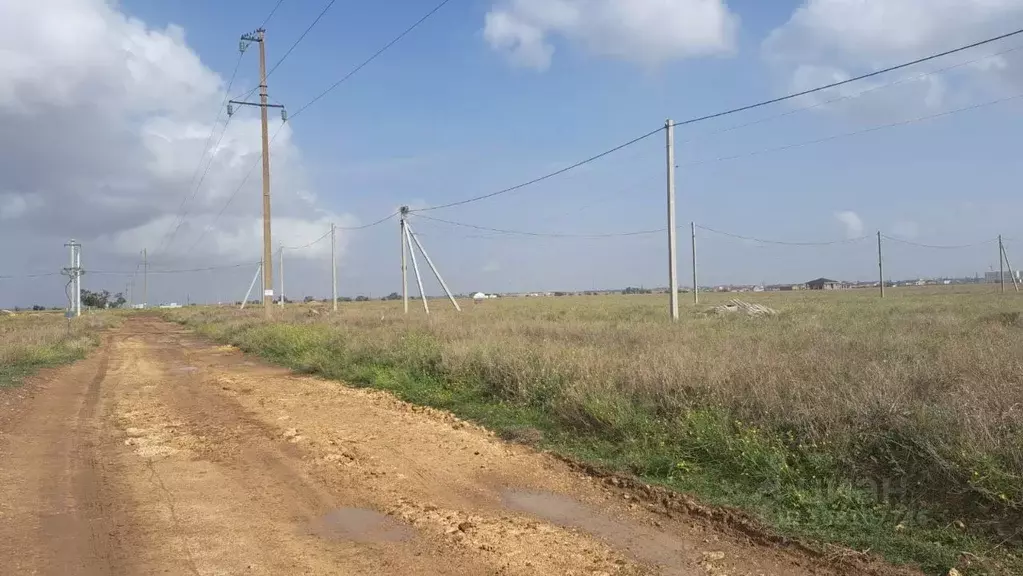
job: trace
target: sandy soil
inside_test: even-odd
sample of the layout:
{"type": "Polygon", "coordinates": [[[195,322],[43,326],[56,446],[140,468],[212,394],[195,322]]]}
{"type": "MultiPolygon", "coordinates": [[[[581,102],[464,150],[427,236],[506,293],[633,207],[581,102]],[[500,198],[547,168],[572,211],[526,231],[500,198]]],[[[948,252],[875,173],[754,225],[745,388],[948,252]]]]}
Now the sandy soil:
{"type": "Polygon", "coordinates": [[[499,440],[486,431],[441,412],[405,404],[384,393],[361,390],[267,366],[232,349],[203,342],[180,327],[151,318],[136,317],[106,336],[102,348],[87,360],[40,374],[23,388],[0,393],[0,574],[127,574],[562,575],[789,575],[871,573],[787,546],[770,544],[706,515],[671,512],[636,488],[589,475],[548,455],[499,440]]]}

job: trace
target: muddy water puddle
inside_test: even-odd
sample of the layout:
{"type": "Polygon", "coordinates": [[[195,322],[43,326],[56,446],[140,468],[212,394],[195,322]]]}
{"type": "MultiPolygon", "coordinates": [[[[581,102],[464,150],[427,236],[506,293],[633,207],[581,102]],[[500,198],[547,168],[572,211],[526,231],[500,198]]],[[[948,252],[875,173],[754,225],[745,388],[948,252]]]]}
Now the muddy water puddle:
{"type": "Polygon", "coordinates": [[[694,574],[702,553],[685,544],[683,538],[663,532],[655,528],[616,518],[609,513],[566,496],[548,492],[508,489],[501,492],[504,505],[510,509],[537,517],[561,527],[576,529],[598,537],[613,547],[624,551],[644,564],[660,566],[667,575],[694,574]]]}
{"type": "Polygon", "coordinates": [[[345,540],[363,543],[384,542],[396,542],[409,540],[415,536],[415,531],[411,528],[388,516],[372,510],[359,508],[340,508],[332,511],[317,519],[310,524],[309,529],[312,534],[328,540],[345,540]]]}

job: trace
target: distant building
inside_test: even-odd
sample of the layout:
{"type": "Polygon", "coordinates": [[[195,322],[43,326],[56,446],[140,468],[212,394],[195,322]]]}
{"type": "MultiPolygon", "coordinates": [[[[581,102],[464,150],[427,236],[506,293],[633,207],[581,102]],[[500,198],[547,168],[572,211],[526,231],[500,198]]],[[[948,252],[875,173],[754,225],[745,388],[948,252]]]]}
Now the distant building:
{"type": "Polygon", "coordinates": [[[805,287],[809,290],[834,290],[841,289],[843,286],[841,282],[825,278],[818,278],[818,279],[807,282],[805,287]]]}
{"type": "MultiPolygon", "coordinates": [[[[985,283],[1001,283],[1001,277],[999,272],[986,272],[984,278],[985,283]]],[[[1023,277],[1021,277],[1020,269],[1011,272],[1007,270],[1004,273],[1006,282],[1012,282],[1012,276],[1015,276],[1017,282],[1023,281],[1023,277]]]]}

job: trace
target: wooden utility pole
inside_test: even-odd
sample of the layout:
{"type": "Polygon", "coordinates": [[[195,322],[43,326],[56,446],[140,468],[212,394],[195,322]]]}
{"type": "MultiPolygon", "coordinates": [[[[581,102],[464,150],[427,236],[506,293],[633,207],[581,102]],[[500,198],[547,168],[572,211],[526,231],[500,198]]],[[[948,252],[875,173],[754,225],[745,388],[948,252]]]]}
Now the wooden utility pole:
{"type": "Polygon", "coordinates": [[[882,236],[880,231],[877,232],[878,254],[879,280],[880,294],[881,299],[885,297],[885,287],[883,263],[882,250],[882,236]]]}
{"type": "Polygon", "coordinates": [[[256,106],[260,108],[261,118],[262,159],[263,239],[263,261],[266,265],[262,266],[263,282],[263,301],[266,318],[272,318],[273,284],[271,217],[270,182],[270,158],[267,108],[280,108],[282,120],[286,121],[287,117],[283,105],[268,104],[265,44],[265,30],[261,28],[252,33],[241,36],[240,48],[243,52],[251,42],[259,44],[260,76],[260,103],[229,100],[228,105],[228,114],[233,115],[233,105],[256,106]]]}
{"type": "Polygon", "coordinates": [[[667,194],[668,228],[669,278],[670,306],[670,316],[673,321],[677,321],[679,316],[677,263],[676,226],[675,201],[675,169],[674,146],[674,124],[670,118],[665,123],[667,172],[667,194]]]}
{"type": "Polygon", "coordinates": [[[284,271],[284,246],[280,246],[279,262],[280,290],[279,299],[280,297],[279,303],[281,308],[283,309],[285,305],[284,271]]]}

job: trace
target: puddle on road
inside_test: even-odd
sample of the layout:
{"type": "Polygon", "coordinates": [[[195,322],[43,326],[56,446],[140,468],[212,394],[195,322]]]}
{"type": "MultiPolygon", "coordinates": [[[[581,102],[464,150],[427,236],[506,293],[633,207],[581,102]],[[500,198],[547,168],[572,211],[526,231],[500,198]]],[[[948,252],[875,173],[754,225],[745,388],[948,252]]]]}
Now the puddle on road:
{"type": "Polygon", "coordinates": [[[330,512],[321,517],[310,524],[310,530],[313,535],[330,540],[345,540],[364,543],[381,542],[397,542],[412,539],[416,532],[411,528],[386,515],[371,510],[359,508],[342,508],[330,512]]]}
{"type": "Polygon", "coordinates": [[[683,539],[647,526],[617,519],[597,509],[566,496],[544,492],[509,489],[502,492],[503,504],[513,510],[535,516],[560,527],[578,529],[597,537],[613,547],[624,551],[637,560],[646,564],[660,566],[665,570],[664,574],[690,574],[701,553],[686,545],[683,539]]]}

